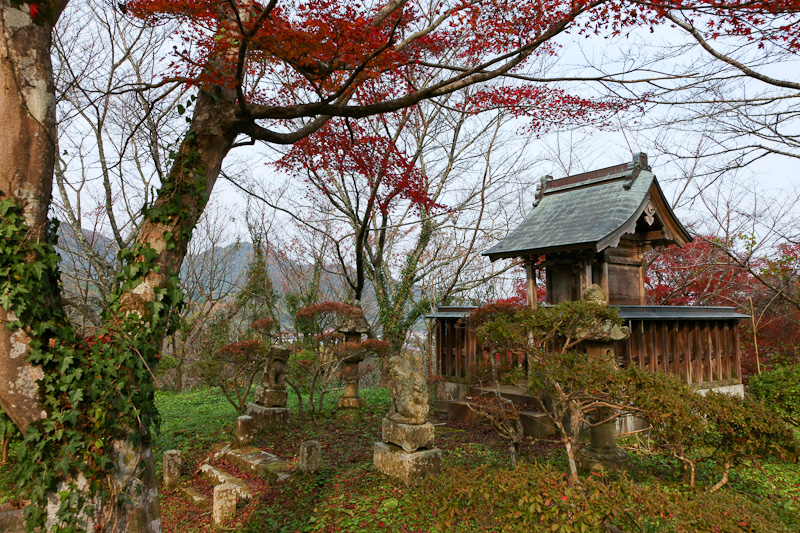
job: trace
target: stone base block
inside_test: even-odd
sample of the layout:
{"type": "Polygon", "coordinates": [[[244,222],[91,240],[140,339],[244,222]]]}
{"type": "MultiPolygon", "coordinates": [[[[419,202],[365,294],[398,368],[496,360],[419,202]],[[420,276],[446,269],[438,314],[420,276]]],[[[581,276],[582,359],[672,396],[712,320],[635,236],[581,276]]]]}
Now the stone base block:
{"type": "Polygon", "coordinates": [[[24,516],[25,508],[17,508],[8,502],[0,506],[0,531],[7,533],[25,533],[26,529],[26,522],[24,516]]]}
{"type": "Polygon", "coordinates": [[[446,400],[434,400],[433,405],[434,410],[438,412],[447,412],[449,407],[449,402],[446,400]]]}
{"type": "Polygon", "coordinates": [[[344,409],[353,408],[357,409],[359,408],[363,408],[365,404],[365,400],[360,397],[343,397],[338,398],[338,407],[344,409]]]}
{"type": "Polygon", "coordinates": [[[253,403],[248,403],[246,413],[254,419],[254,427],[259,430],[268,429],[277,429],[287,427],[290,416],[290,409],[283,407],[266,407],[253,403]]]}
{"type": "Polygon", "coordinates": [[[434,442],[434,427],[430,422],[422,425],[414,425],[398,423],[384,417],[382,424],[382,438],[385,443],[390,443],[400,447],[406,452],[410,453],[422,448],[433,448],[434,442]]]}
{"type": "Polygon", "coordinates": [[[437,475],[441,469],[441,450],[435,448],[408,453],[401,448],[392,444],[377,442],[375,446],[373,459],[375,468],[381,472],[398,479],[407,485],[420,484],[428,475],[437,475]]]}
{"type": "Polygon", "coordinates": [[[451,400],[448,405],[448,421],[466,421],[470,419],[474,416],[469,407],[469,402],[465,400],[451,400]]]}
{"type": "Polygon", "coordinates": [[[259,390],[256,390],[256,394],[254,394],[254,400],[256,403],[266,407],[286,407],[288,399],[288,392],[285,390],[277,390],[263,389],[259,390]]]}
{"type": "Polygon", "coordinates": [[[543,439],[551,435],[555,434],[555,428],[551,420],[546,414],[540,412],[524,411],[520,413],[520,421],[523,427],[524,435],[539,439],[543,439]]]}
{"type": "Polygon", "coordinates": [[[594,471],[599,472],[626,471],[630,469],[630,458],[623,450],[617,449],[604,452],[598,452],[589,447],[585,447],[578,453],[578,465],[580,470],[584,472],[594,471]]]}

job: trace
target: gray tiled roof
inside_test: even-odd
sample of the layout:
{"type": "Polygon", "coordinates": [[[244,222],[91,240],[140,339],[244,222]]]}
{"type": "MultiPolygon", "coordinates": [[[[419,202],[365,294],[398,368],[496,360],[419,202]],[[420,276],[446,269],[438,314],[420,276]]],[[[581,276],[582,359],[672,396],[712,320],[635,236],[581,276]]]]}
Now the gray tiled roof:
{"type": "Polygon", "coordinates": [[[483,253],[492,260],[505,257],[518,257],[562,249],[593,248],[598,252],[610,244],[602,241],[612,237],[629,222],[635,222],[645,205],[655,177],[650,171],[642,169],[628,190],[623,186],[631,172],[603,177],[595,183],[587,182],[571,185],[559,186],[559,180],[552,181],[538,204],[533,208],[524,221],[503,240],[483,253]]]}
{"type": "MultiPolygon", "coordinates": [[[[734,307],[695,306],[649,306],[621,305],[616,307],[619,311],[619,317],[625,320],[706,320],[739,319],[749,318],[749,315],[738,313],[734,307]]],[[[423,318],[464,318],[476,307],[450,307],[440,306],[434,314],[427,315],[423,318]]],[[[543,307],[552,307],[548,304],[543,307]]]]}

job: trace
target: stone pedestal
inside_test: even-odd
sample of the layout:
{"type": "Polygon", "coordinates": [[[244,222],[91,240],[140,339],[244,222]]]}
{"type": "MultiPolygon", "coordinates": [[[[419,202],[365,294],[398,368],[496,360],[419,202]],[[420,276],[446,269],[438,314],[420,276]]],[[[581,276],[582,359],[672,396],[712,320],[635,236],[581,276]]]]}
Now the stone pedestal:
{"type": "Polygon", "coordinates": [[[290,416],[290,410],[285,407],[266,407],[253,403],[248,403],[246,411],[247,415],[253,418],[253,423],[255,428],[261,430],[266,429],[270,430],[283,428],[287,426],[290,416]]]}
{"type": "Polygon", "coordinates": [[[426,423],[422,425],[414,425],[398,423],[384,417],[382,424],[382,438],[383,442],[393,444],[401,448],[407,453],[411,453],[421,448],[434,448],[434,426],[430,423],[426,423]]]}
{"type": "Polygon", "coordinates": [[[213,520],[215,524],[220,524],[235,515],[238,497],[237,496],[237,487],[229,483],[214,486],[213,509],[213,520]]]}
{"type": "Polygon", "coordinates": [[[410,453],[393,444],[379,442],[375,444],[373,460],[375,467],[382,472],[398,479],[407,485],[420,484],[427,476],[439,474],[441,468],[441,450],[437,448],[421,450],[410,453]]]}
{"type": "Polygon", "coordinates": [[[164,486],[166,490],[172,490],[177,486],[181,475],[181,452],[178,450],[169,450],[163,453],[163,465],[162,469],[164,486]]]}
{"type": "Polygon", "coordinates": [[[309,441],[305,441],[301,444],[299,458],[299,469],[305,474],[313,473],[319,470],[321,462],[321,446],[318,441],[310,440],[309,441]]]}
{"type": "Polygon", "coordinates": [[[628,455],[616,445],[616,423],[612,421],[590,428],[590,445],[582,449],[579,454],[579,465],[582,471],[620,471],[629,470],[630,462],[628,455]]]}
{"type": "Polygon", "coordinates": [[[262,387],[257,387],[254,394],[254,402],[266,407],[286,407],[288,399],[288,394],[286,390],[266,389],[262,387]]]}
{"type": "Polygon", "coordinates": [[[344,367],[342,373],[342,379],[346,384],[342,395],[338,401],[338,408],[360,408],[364,406],[365,402],[363,398],[359,397],[359,372],[358,367],[363,358],[359,357],[349,359],[344,361],[344,367]]]}
{"type": "Polygon", "coordinates": [[[384,417],[382,424],[382,442],[376,443],[374,451],[374,465],[379,471],[396,478],[408,485],[420,483],[426,476],[438,474],[441,469],[441,450],[434,448],[434,426],[429,423],[418,425],[399,423],[384,417]]]}

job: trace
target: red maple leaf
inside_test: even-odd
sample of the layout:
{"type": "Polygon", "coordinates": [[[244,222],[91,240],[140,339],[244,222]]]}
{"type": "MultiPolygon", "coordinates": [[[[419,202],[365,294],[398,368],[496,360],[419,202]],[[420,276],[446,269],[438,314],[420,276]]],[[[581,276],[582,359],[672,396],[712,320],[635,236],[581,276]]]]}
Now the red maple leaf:
{"type": "Polygon", "coordinates": [[[39,12],[39,8],[37,4],[29,4],[29,11],[32,18],[35,19],[37,16],[39,12]]]}

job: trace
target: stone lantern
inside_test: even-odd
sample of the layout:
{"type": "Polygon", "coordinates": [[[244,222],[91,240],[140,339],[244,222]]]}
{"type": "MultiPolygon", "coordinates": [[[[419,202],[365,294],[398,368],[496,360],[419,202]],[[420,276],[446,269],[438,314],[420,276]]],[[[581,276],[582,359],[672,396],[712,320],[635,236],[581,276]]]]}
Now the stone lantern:
{"type": "MultiPolygon", "coordinates": [[[[338,402],[338,408],[360,408],[364,406],[365,402],[363,398],[359,397],[359,364],[364,360],[366,353],[363,349],[351,352],[342,358],[342,376],[345,386],[343,393],[338,402]]],[[[342,319],[336,328],[338,332],[344,336],[344,343],[357,343],[362,340],[362,336],[369,332],[369,326],[362,313],[361,317],[349,317],[342,319]]]]}

